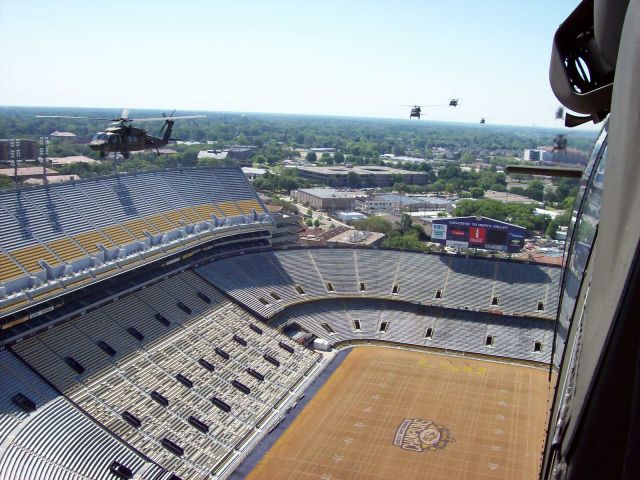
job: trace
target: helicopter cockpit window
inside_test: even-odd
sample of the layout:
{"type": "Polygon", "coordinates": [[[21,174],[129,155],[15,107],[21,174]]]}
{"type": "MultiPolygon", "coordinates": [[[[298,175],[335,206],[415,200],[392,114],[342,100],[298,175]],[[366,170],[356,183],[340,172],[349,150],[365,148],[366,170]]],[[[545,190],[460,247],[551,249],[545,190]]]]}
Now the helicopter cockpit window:
{"type": "Polygon", "coordinates": [[[102,133],[98,133],[93,136],[92,141],[104,141],[108,140],[108,136],[106,134],[102,133]]]}
{"type": "MultiPolygon", "coordinates": [[[[566,340],[566,336],[580,289],[598,227],[602,200],[602,193],[607,155],[607,148],[606,139],[608,126],[606,124],[595,145],[582,183],[579,190],[576,201],[576,209],[573,214],[568,237],[570,241],[567,246],[567,260],[563,278],[562,286],[560,310],[558,318],[558,334],[561,345],[566,340]]],[[[562,353],[560,349],[554,362],[559,361],[562,353]]]]}
{"type": "Polygon", "coordinates": [[[116,144],[120,143],[120,137],[117,135],[110,135],[109,138],[109,143],[116,144]]]}

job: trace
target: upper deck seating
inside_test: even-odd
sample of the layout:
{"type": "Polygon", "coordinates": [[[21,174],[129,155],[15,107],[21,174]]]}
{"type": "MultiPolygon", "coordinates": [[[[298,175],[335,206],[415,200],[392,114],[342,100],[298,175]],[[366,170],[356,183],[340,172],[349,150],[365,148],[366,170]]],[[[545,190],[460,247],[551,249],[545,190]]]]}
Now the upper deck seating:
{"type": "MultiPolygon", "coordinates": [[[[224,219],[234,216],[233,225],[249,225],[267,217],[267,211],[239,168],[206,168],[148,172],[0,192],[0,278],[1,294],[7,295],[40,285],[37,281],[15,282],[20,278],[28,278],[28,274],[37,275],[41,283],[82,273],[88,268],[170,243],[174,246],[179,239],[183,244],[196,239],[193,235],[207,232],[216,236],[216,229],[225,227],[224,219]],[[260,215],[254,219],[253,210],[260,215]],[[221,221],[214,223],[213,215],[221,221]],[[191,224],[199,228],[188,228],[191,224]]],[[[145,261],[141,256],[133,261],[145,261]]]]}

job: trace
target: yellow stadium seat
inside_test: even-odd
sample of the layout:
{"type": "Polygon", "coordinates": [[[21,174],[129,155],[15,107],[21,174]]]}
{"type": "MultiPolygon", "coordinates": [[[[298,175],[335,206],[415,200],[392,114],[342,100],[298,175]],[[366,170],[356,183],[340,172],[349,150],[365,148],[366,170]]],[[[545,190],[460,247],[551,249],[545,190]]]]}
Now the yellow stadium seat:
{"type": "Polygon", "coordinates": [[[86,257],[87,254],[70,239],[68,238],[64,238],[47,243],[48,247],[55,252],[58,257],[67,262],[80,258],[86,257]]]}
{"type": "Polygon", "coordinates": [[[29,272],[34,272],[42,270],[42,267],[38,264],[38,260],[45,260],[49,265],[54,266],[59,265],[61,262],[50,252],[42,245],[35,245],[10,252],[13,257],[29,272]]]}
{"type": "Polygon", "coordinates": [[[115,225],[101,229],[112,240],[115,245],[125,245],[131,243],[135,240],[121,225],[115,225]]]}
{"type": "Polygon", "coordinates": [[[15,278],[22,276],[24,273],[18,266],[15,262],[13,262],[9,256],[5,254],[0,254],[0,282],[6,281],[15,278]]]}
{"type": "Polygon", "coordinates": [[[174,229],[175,228],[164,216],[160,214],[144,217],[145,221],[155,228],[158,232],[163,233],[174,229]]]}
{"type": "Polygon", "coordinates": [[[74,240],[86,251],[90,254],[94,254],[100,252],[99,248],[95,245],[102,244],[108,248],[113,246],[112,241],[108,238],[98,231],[90,231],[79,234],[73,236],[74,240]]]}
{"type": "Polygon", "coordinates": [[[152,234],[156,234],[161,233],[142,219],[141,219],[139,220],[128,221],[122,225],[129,231],[138,239],[143,240],[148,238],[144,233],[144,230],[152,234]]]}
{"type": "Polygon", "coordinates": [[[232,202],[225,202],[218,204],[218,206],[227,216],[232,216],[241,215],[242,213],[236,204],[232,202]]]}
{"type": "Polygon", "coordinates": [[[179,211],[182,216],[186,219],[188,223],[197,223],[203,221],[204,219],[195,212],[194,209],[190,208],[184,208],[179,211]]]}
{"type": "Polygon", "coordinates": [[[178,228],[184,225],[182,223],[185,219],[181,216],[180,211],[166,211],[168,212],[163,212],[164,217],[173,225],[173,228],[178,228]]]}

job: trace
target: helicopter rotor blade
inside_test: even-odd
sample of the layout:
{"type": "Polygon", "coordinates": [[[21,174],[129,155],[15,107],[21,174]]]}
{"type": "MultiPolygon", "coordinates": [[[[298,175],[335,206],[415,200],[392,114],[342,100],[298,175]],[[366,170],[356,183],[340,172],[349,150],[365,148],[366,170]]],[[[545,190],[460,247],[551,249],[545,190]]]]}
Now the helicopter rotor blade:
{"type": "Polygon", "coordinates": [[[98,120],[104,121],[108,120],[112,120],[108,118],[94,117],[79,116],[59,115],[35,115],[36,118],[58,118],[77,119],[98,120]]]}
{"type": "Polygon", "coordinates": [[[172,121],[180,119],[206,118],[206,115],[190,115],[186,116],[178,116],[156,117],[136,119],[126,119],[126,121],[131,122],[140,122],[163,121],[172,121]]]}

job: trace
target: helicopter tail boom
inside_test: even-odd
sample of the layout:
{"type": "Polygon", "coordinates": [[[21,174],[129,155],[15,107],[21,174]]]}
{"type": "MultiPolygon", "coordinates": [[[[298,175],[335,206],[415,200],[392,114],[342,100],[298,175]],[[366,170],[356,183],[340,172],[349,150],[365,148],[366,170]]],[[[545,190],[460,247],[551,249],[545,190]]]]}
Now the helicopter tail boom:
{"type": "Polygon", "coordinates": [[[163,135],[162,140],[165,144],[168,143],[171,137],[172,129],[174,124],[174,120],[166,120],[165,124],[163,128],[166,128],[163,135]]]}

